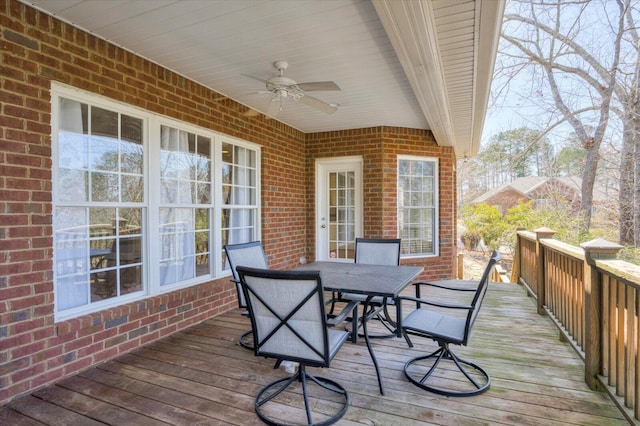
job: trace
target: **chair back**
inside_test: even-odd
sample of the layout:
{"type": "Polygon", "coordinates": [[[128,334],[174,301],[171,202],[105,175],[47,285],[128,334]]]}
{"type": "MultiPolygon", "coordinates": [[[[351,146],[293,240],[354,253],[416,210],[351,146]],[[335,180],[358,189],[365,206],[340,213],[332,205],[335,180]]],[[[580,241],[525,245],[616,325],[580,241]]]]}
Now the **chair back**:
{"type": "Polygon", "coordinates": [[[229,244],[224,246],[228,263],[233,275],[233,280],[236,285],[239,308],[246,309],[247,305],[240,281],[237,271],[237,266],[244,266],[263,269],[269,268],[267,259],[262,245],[260,241],[253,241],[253,242],[234,244],[229,244]]]}
{"type": "Polygon", "coordinates": [[[237,269],[246,298],[253,330],[255,355],[299,362],[306,365],[328,368],[331,357],[323,296],[323,289],[319,271],[282,271],[251,268],[238,265],[237,269]]]}
{"type": "Polygon", "coordinates": [[[489,280],[492,270],[495,265],[501,258],[501,254],[496,250],[494,250],[483,273],[473,298],[470,305],[471,307],[467,316],[464,339],[463,344],[466,345],[472,328],[478,315],[480,308],[488,287],[489,280]]]}
{"type": "Polygon", "coordinates": [[[355,243],[355,263],[378,265],[399,265],[400,257],[401,239],[376,239],[356,238],[355,243]]]}

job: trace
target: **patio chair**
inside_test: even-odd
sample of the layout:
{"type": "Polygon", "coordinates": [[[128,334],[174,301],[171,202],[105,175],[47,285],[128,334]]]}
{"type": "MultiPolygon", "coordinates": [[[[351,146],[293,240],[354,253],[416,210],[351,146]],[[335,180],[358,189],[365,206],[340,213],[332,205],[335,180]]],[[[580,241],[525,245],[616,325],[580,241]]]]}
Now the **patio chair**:
{"type": "Polygon", "coordinates": [[[275,381],[262,389],[255,400],[255,410],[260,419],[271,425],[281,425],[283,420],[291,421],[291,412],[283,413],[281,401],[290,406],[292,397],[302,397],[306,414],[306,424],[332,425],[346,413],[349,403],[348,393],[341,385],[332,380],[315,376],[308,372],[307,367],[329,367],[330,363],[349,336],[348,332],[328,327],[325,309],[324,293],[319,271],[278,271],[237,266],[237,270],[246,299],[252,323],[255,355],[280,360],[287,360],[299,363],[298,371],[292,376],[275,381]],[[323,414],[316,413],[314,422],[309,401],[317,390],[321,391],[324,399],[327,390],[331,392],[336,401],[335,409],[328,413],[324,408],[329,409],[333,404],[323,407],[323,414]],[[277,400],[282,393],[282,401],[277,400]]]}
{"type": "MultiPolygon", "coordinates": [[[[355,263],[377,265],[399,265],[401,243],[401,239],[378,239],[356,238],[355,243],[355,263]]],[[[392,298],[374,297],[369,302],[369,312],[380,311],[373,316],[390,332],[379,334],[369,334],[369,338],[383,338],[396,336],[397,321],[393,319],[388,308],[396,303],[392,298]]],[[[351,302],[355,301],[363,304],[366,299],[365,295],[353,293],[342,293],[336,296],[336,301],[347,302],[351,302]]],[[[355,329],[357,324],[357,311],[351,326],[355,329]]]]}
{"type": "MultiPolygon", "coordinates": [[[[248,316],[247,305],[239,277],[237,271],[237,266],[245,266],[264,269],[269,268],[267,259],[262,245],[260,241],[254,241],[252,242],[233,244],[228,244],[224,246],[226,257],[233,275],[232,281],[236,285],[238,304],[240,309],[244,309],[243,315],[248,316]]],[[[252,330],[248,330],[242,334],[239,340],[239,344],[248,349],[253,349],[252,336],[252,330]]]]}
{"type": "Polygon", "coordinates": [[[498,251],[494,251],[479,282],[470,280],[444,280],[429,282],[416,282],[416,297],[402,296],[398,298],[398,309],[402,309],[402,301],[416,302],[416,309],[403,318],[401,327],[409,346],[413,347],[409,334],[429,338],[437,342],[439,349],[427,355],[415,357],[407,362],[404,367],[405,376],[415,385],[428,391],[447,396],[469,396],[479,394],[489,389],[491,381],[489,374],[477,364],[460,358],[451,350],[450,345],[467,345],[469,337],[488,287],[489,279],[492,269],[501,256],[498,251]],[[465,298],[470,302],[453,304],[420,297],[420,288],[425,286],[435,287],[452,296],[457,293],[469,295],[465,298]],[[439,374],[434,374],[442,362],[455,365],[450,369],[442,368],[439,374]],[[453,371],[459,371],[464,375],[450,380],[453,371]]]}

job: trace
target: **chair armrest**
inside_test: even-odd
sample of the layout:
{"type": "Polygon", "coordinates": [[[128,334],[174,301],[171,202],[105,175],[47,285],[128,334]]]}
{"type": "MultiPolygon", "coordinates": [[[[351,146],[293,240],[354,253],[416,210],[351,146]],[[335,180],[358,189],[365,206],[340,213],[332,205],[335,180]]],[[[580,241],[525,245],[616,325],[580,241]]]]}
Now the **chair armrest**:
{"type": "Polygon", "coordinates": [[[461,287],[456,287],[448,286],[434,282],[420,281],[418,282],[413,282],[412,285],[413,285],[417,288],[416,289],[420,287],[421,286],[428,286],[435,287],[447,290],[456,291],[466,291],[473,292],[477,290],[477,288],[461,287]]]}
{"type": "Polygon", "coordinates": [[[327,320],[327,325],[334,326],[338,325],[346,320],[349,316],[353,317],[355,314],[355,310],[358,306],[359,302],[357,301],[350,301],[342,310],[339,314],[335,315],[331,315],[327,320]]]}
{"type": "Polygon", "coordinates": [[[426,305],[449,309],[469,310],[473,308],[469,305],[459,305],[443,303],[439,303],[415,297],[405,296],[401,296],[397,299],[401,301],[403,300],[415,302],[419,306],[422,304],[426,304],[426,305]]]}

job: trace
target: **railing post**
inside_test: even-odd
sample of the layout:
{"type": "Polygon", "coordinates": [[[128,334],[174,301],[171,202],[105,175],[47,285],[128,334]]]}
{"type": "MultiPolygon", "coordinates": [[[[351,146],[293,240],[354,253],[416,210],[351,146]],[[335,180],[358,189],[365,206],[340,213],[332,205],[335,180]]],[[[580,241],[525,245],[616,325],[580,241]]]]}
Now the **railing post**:
{"type": "Polygon", "coordinates": [[[592,390],[598,389],[597,375],[602,373],[602,339],[603,307],[602,282],[601,275],[595,266],[595,260],[616,259],[618,253],[623,247],[617,244],[601,239],[595,239],[580,245],[585,251],[584,276],[585,306],[585,341],[583,347],[585,355],[585,381],[592,390]]]}
{"type": "Polygon", "coordinates": [[[464,256],[462,253],[458,253],[457,260],[457,278],[461,280],[465,279],[464,278],[464,256]]]}
{"type": "Polygon", "coordinates": [[[522,244],[521,235],[517,232],[525,229],[519,226],[516,230],[516,237],[515,250],[514,257],[512,265],[512,272],[510,280],[513,283],[520,284],[520,279],[519,281],[520,276],[521,266],[520,261],[521,263],[521,242],[522,244]]]}
{"type": "Polygon", "coordinates": [[[546,313],[544,307],[546,303],[546,290],[545,285],[546,271],[543,247],[541,243],[542,239],[552,238],[556,231],[546,227],[535,229],[536,237],[536,268],[537,276],[536,274],[537,298],[537,311],[539,315],[545,315],[546,313]]]}

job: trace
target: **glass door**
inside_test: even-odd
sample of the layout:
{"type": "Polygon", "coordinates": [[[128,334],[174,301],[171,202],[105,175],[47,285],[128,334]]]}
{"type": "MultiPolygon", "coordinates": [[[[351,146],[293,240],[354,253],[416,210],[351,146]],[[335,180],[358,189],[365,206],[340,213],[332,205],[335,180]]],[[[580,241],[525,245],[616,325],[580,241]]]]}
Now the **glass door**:
{"type": "Polygon", "coordinates": [[[354,242],[356,237],[362,235],[362,160],[359,156],[334,159],[318,160],[317,174],[317,205],[316,260],[354,261],[354,242]]]}

